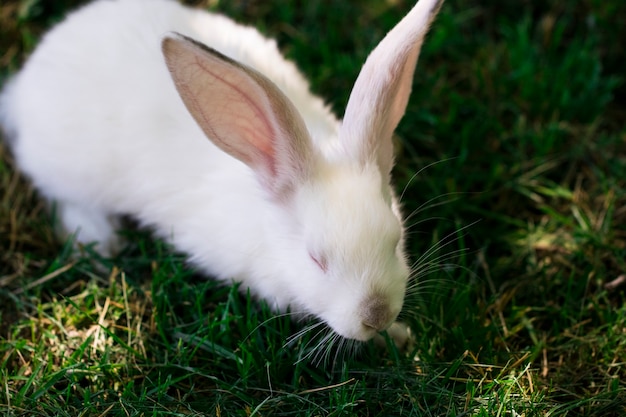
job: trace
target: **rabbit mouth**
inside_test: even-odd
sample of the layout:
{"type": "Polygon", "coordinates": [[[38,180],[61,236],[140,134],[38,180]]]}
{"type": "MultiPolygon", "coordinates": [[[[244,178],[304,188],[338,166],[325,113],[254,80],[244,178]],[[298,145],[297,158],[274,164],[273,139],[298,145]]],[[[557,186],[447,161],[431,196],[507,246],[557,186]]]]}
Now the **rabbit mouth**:
{"type": "Polygon", "coordinates": [[[380,295],[373,295],[364,299],[353,312],[345,311],[339,313],[331,320],[324,317],[320,317],[336,334],[344,338],[365,342],[375,337],[380,333],[385,331],[393,325],[399,313],[401,307],[395,306],[385,297],[380,295]]]}

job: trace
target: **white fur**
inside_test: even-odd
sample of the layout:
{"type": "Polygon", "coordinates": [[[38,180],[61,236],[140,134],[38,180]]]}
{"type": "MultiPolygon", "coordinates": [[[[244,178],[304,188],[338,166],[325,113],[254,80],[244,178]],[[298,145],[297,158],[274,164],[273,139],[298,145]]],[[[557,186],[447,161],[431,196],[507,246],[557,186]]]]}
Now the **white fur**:
{"type": "MultiPolygon", "coordinates": [[[[19,165],[46,198],[55,202],[64,233],[77,233],[81,243],[96,241],[104,254],[117,249],[116,218],[123,213],[133,216],[186,253],[200,270],[223,281],[240,281],[256,295],[269,301],[277,309],[317,316],[343,337],[365,340],[391,325],[400,310],[409,273],[403,250],[403,232],[399,210],[388,182],[391,165],[391,133],[404,112],[418,49],[439,1],[421,0],[410,15],[397,26],[391,42],[399,51],[388,53],[384,63],[367,62],[355,87],[343,127],[318,98],[309,93],[308,83],[292,64],[281,56],[274,41],[223,16],[183,7],[169,0],[99,0],[73,13],[45,36],[22,70],[0,95],[0,119],[8,135],[14,137],[12,148],[19,165]],[[199,126],[184,106],[165,65],[160,45],[163,36],[172,31],[188,36],[269,77],[299,112],[306,126],[302,144],[308,146],[307,176],[292,179],[293,189],[280,200],[261,179],[261,169],[244,164],[217,147],[202,132],[213,129],[213,120],[199,126]],[[393,95],[403,94],[398,103],[388,101],[389,83],[396,85],[393,95]],[[364,125],[372,117],[385,127],[364,125]],[[370,327],[372,313],[384,315],[370,327]],[[372,307],[371,299],[383,304],[382,309],[372,307]]],[[[235,115],[239,110],[234,102],[223,102],[235,115]]],[[[249,93],[252,98],[266,103],[263,93],[249,93]]],[[[271,99],[279,96],[272,86],[265,89],[271,99]]],[[[250,72],[242,70],[241,77],[250,78],[250,72]]],[[[287,123],[285,129],[298,125],[297,121],[287,123]]]]}

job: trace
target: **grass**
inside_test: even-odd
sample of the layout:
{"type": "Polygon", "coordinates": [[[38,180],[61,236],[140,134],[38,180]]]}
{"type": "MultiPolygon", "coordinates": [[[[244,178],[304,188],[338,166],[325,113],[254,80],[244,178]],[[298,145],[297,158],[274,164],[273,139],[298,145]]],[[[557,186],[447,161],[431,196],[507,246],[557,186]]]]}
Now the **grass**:
{"type": "MultiPolygon", "coordinates": [[[[626,416],[626,315],[624,275],[626,271],[626,74],[622,51],[626,8],[623,2],[577,1],[512,2],[449,0],[433,27],[421,57],[407,114],[397,132],[399,143],[395,180],[410,218],[410,253],[414,261],[431,248],[428,273],[408,300],[404,315],[416,337],[408,353],[365,345],[356,353],[315,351],[314,334],[285,344],[302,327],[236,290],[197,277],[183,259],[145,231],[127,230],[131,245],[115,259],[102,259],[86,248],[81,257],[71,256],[70,245],[55,239],[44,206],[16,169],[5,146],[0,142],[0,406],[3,415],[54,416],[214,415],[219,416],[626,416]]],[[[341,114],[351,85],[369,49],[407,12],[411,2],[331,1],[290,4],[286,2],[212,2],[214,7],[277,38],[284,52],[298,63],[321,95],[341,114]]],[[[81,1],[5,0],[0,8],[0,82],[16,71],[43,31],[81,1]]]]}

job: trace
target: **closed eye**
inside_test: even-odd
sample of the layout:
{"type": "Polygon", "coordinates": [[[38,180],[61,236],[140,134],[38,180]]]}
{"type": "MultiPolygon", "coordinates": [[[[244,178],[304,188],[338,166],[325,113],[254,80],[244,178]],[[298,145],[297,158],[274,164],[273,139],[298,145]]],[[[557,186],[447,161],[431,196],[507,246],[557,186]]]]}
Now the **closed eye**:
{"type": "Polygon", "coordinates": [[[323,256],[316,256],[311,253],[309,253],[310,258],[311,258],[316,265],[325,273],[327,272],[328,268],[328,264],[327,259],[323,256]]]}

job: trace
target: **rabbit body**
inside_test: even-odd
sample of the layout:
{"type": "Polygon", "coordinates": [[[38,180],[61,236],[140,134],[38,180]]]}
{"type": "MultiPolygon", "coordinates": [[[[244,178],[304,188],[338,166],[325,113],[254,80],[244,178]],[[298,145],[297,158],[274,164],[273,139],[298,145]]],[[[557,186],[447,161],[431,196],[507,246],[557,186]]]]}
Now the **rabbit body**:
{"type": "Polygon", "coordinates": [[[130,215],[187,254],[199,271],[226,282],[235,280],[278,310],[318,317],[341,336],[365,341],[391,325],[401,309],[409,273],[403,246],[403,228],[397,202],[389,185],[390,155],[381,164],[380,145],[356,145],[359,128],[348,129],[310,92],[306,79],[279,52],[274,41],[221,15],[188,8],[168,0],[98,0],[74,12],[46,34],[21,71],[5,87],[0,98],[0,118],[19,166],[46,198],[55,203],[60,230],[84,243],[96,242],[102,254],[110,254],[121,246],[116,233],[119,215],[130,215]],[[175,66],[212,73],[208,63],[195,66],[206,54],[252,82],[272,91],[265,96],[228,81],[229,72],[211,79],[224,84],[226,98],[214,108],[195,112],[191,108],[196,99],[185,79],[177,82],[175,66]],[[248,116],[257,125],[238,127],[242,136],[277,120],[277,131],[303,131],[301,140],[284,139],[286,151],[272,141],[254,144],[250,159],[230,149],[228,139],[220,144],[213,136],[230,137],[230,128],[213,127],[226,117],[236,127],[248,116]],[[185,46],[191,55],[187,64],[165,63],[161,49],[162,37],[171,31],[181,34],[170,43],[185,46]],[[281,101],[283,93],[288,99],[279,114],[294,108],[295,117],[271,114],[275,102],[281,101]],[[273,81],[279,93],[257,80],[254,70],[273,81]],[[204,51],[185,37],[209,46],[214,52],[204,51]],[[269,109],[262,118],[257,112],[265,103],[269,109]]]}

